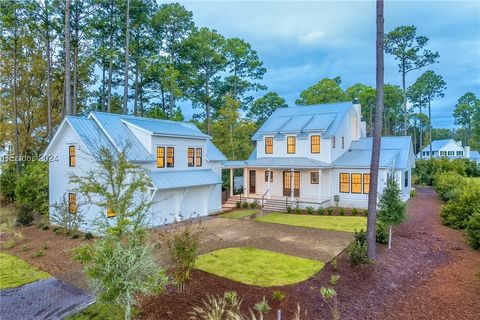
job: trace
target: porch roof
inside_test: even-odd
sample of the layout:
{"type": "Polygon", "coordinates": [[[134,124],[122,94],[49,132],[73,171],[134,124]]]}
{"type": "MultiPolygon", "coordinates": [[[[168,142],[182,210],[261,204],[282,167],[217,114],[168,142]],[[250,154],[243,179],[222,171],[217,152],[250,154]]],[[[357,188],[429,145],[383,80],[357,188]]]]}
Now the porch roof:
{"type": "Polygon", "coordinates": [[[221,184],[221,180],[219,176],[209,169],[203,169],[199,170],[197,169],[195,170],[169,171],[163,171],[149,172],[148,175],[151,178],[152,182],[157,190],[163,190],[184,188],[217,184],[221,184]]]}
{"type": "Polygon", "coordinates": [[[289,169],[294,168],[330,168],[331,166],[327,163],[304,157],[267,157],[263,158],[260,158],[243,161],[225,161],[221,163],[224,168],[237,168],[250,167],[273,168],[289,169]]]}

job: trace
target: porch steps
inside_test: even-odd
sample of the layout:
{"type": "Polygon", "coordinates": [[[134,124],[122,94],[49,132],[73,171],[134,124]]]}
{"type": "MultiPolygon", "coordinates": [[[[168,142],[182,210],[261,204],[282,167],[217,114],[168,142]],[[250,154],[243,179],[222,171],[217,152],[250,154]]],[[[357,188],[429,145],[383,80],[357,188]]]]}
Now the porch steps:
{"type": "Polygon", "coordinates": [[[265,199],[264,202],[262,209],[262,210],[267,211],[286,212],[287,212],[285,200],[275,199],[265,199]]]}
{"type": "Polygon", "coordinates": [[[239,195],[235,195],[231,197],[222,205],[222,212],[228,212],[236,208],[236,202],[241,200],[239,195]]]}

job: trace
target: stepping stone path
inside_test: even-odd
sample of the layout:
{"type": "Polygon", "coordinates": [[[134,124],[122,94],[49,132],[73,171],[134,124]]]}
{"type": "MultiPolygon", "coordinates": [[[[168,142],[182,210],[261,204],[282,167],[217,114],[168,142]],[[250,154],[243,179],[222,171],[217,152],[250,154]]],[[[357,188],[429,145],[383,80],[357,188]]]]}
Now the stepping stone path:
{"type": "Polygon", "coordinates": [[[47,319],[51,320],[62,319],[67,316],[76,313],[95,301],[95,296],[80,289],[59,280],[53,277],[38,281],[14,288],[6,289],[0,291],[0,318],[3,320],[24,319],[35,320],[47,319]]]}

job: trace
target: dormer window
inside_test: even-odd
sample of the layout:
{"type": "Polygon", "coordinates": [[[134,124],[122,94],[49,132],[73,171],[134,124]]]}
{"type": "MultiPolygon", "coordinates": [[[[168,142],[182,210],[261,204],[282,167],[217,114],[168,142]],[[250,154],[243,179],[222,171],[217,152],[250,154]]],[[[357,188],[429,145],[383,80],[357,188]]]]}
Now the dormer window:
{"type": "Polygon", "coordinates": [[[295,154],[296,152],[296,137],[294,136],[288,136],[287,139],[287,153],[290,154],[295,154]]]}
{"type": "Polygon", "coordinates": [[[71,167],[75,167],[76,161],[76,147],[74,145],[70,145],[72,146],[69,146],[69,166],[71,167]]]}
{"type": "Polygon", "coordinates": [[[188,148],[188,167],[194,167],[195,153],[195,149],[193,148],[188,148]]]}
{"type": "Polygon", "coordinates": [[[202,148],[197,148],[196,151],[196,165],[197,167],[201,167],[202,165],[202,148]]]}
{"type": "Polygon", "coordinates": [[[312,154],[316,154],[320,153],[320,136],[318,135],[312,135],[311,138],[311,152],[312,154]]]}
{"type": "Polygon", "coordinates": [[[272,154],[273,152],[273,138],[271,137],[266,137],[265,140],[265,154],[272,154]]]}
{"type": "Polygon", "coordinates": [[[167,167],[174,167],[174,148],[172,147],[167,147],[167,167]]]}
{"type": "Polygon", "coordinates": [[[157,147],[157,168],[164,168],[165,166],[165,148],[163,147],[157,147]]]}

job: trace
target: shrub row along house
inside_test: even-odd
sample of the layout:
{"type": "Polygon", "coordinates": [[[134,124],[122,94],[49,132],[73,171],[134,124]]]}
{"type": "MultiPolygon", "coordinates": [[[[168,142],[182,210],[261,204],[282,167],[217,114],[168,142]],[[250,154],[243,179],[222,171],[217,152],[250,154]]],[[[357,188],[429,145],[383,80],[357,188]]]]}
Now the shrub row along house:
{"type": "Polygon", "coordinates": [[[470,146],[463,146],[462,141],[456,141],[452,139],[446,139],[442,140],[436,140],[432,141],[431,146],[432,148],[430,156],[430,144],[417,154],[417,159],[423,158],[424,159],[437,158],[462,159],[468,159],[476,162],[480,165],[480,154],[478,151],[470,150],[470,146]]]}
{"type": "MultiPolygon", "coordinates": [[[[290,203],[314,207],[334,205],[337,199],[340,206],[362,208],[367,206],[372,139],[365,137],[365,123],[361,121],[361,105],[349,103],[337,103],[314,106],[278,108],[253,137],[256,147],[249,159],[245,161],[227,161],[224,155],[211,143],[211,137],[203,133],[191,123],[179,122],[97,112],[92,112],[86,117],[66,117],[45,152],[45,156],[58,159],[49,163],[49,201],[51,206],[66,197],[73,213],[80,199],[70,181],[72,175],[80,176],[98,165],[97,158],[99,148],[107,148],[117,153],[125,149],[128,161],[139,165],[145,169],[151,182],[151,225],[160,225],[171,222],[176,218],[214,214],[221,210],[221,169],[230,169],[231,177],[230,192],[233,196],[233,168],[243,168],[244,196],[251,199],[268,199],[263,203],[268,210],[268,202],[280,201],[284,208],[290,203]]],[[[380,160],[379,192],[383,191],[388,173],[393,172],[402,190],[404,200],[409,198],[411,183],[411,170],[414,165],[414,157],[410,137],[383,137],[380,160]]],[[[89,205],[86,214],[86,225],[81,229],[87,229],[88,223],[100,213],[115,218],[115,212],[106,208],[100,208],[89,205]]]]}
{"type": "MultiPolygon", "coordinates": [[[[211,137],[201,132],[195,125],[188,123],[98,112],[91,112],[88,117],[67,116],[61,124],[45,153],[45,157],[59,160],[49,162],[49,195],[50,209],[55,202],[60,202],[66,194],[73,213],[77,203],[82,200],[74,191],[76,186],[71,184],[69,180],[72,175],[80,176],[97,165],[96,158],[100,149],[104,147],[117,153],[125,150],[128,161],[139,165],[145,169],[151,182],[151,225],[160,225],[171,222],[179,217],[202,216],[219,212],[221,208],[221,164],[226,158],[211,142],[211,137]]],[[[102,214],[115,218],[115,212],[106,208],[100,208],[90,205],[85,213],[86,223],[80,229],[87,230],[91,220],[102,214]]]]}
{"type": "MultiPolygon", "coordinates": [[[[361,121],[361,106],[357,103],[345,102],[310,106],[278,108],[252,137],[257,146],[247,161],[223,161],[223,167],[231,169],[231,177],[234,169],[243,168],[243,196],[252,200],[255,199],[267,208],[281,209],[287,206],[313,207],[339,205],[344,207],[367,208],[372,147],[372,138],[367,138],[365,122],[361,121]]],[[[380,166],[378,190],[380,194],[384,189],[388,173],[393,173],[401,189],[404,201],[409,198],[411,187],[411,171],[415,164],[415,159],[410,136],[397,136],[395,137],[382,137],[380,156],[380,166]]],[[[230,192],[233,196],[233,184],[231,183],[230,192]]]]}

